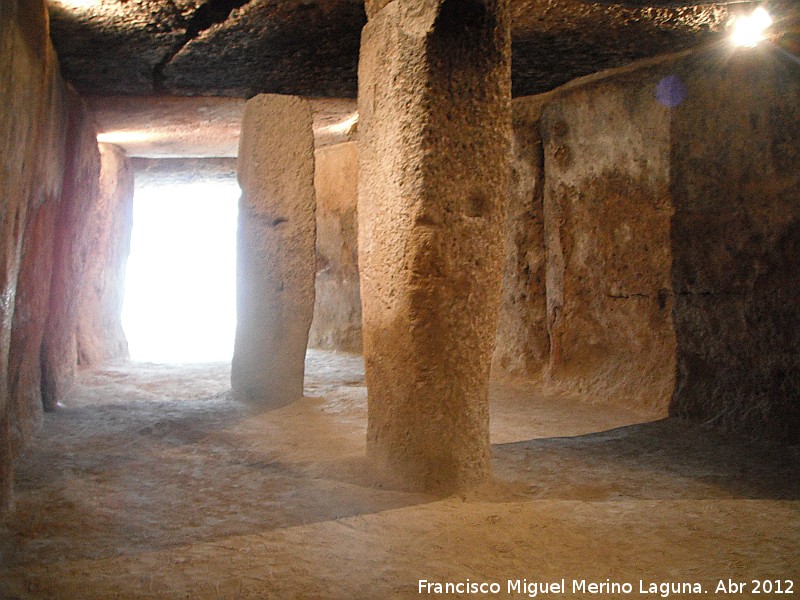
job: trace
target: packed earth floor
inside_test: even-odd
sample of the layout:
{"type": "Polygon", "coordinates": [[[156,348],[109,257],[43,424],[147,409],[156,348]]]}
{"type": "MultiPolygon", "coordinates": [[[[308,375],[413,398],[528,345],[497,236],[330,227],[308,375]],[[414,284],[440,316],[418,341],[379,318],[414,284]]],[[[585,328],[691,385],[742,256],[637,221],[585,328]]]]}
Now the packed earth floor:
{"type": "Polygon", "coordinates": [[[800,449],[740,441],[671,418],[643,423],[642,416],[593,399],[551,394],[524,382],[494,382],[491,393],[494,480],[468,496],[443,498],[402,490],[368,467],[365,457],[366,395],[361,357],[312,350],[308,354],[305,397],[288,406],[257,415],[229,398],[229,364],[169,365],[122,363],[82,374],[63,409],[45,416],[44,426],[16,465],[16,508],[6,519],[1,533],[0,596],[4,598],[110,599],[115,598],[311,598],[530,597],[531,583],[565,582],[566,590],[538,597],[664,597],[639,592],[653,584],[699,583],[706,597],[792,597],[754,594],[752,580],[794,580],[794,594],[800,593],[800,449]],[[419,580],[437,583],[498,583],[500,594],[436,594],[419,580]],[[572,582],[631,583],[633,593],[583,594],[572,582]],[[741,593],[717,593],[718,581],[747,582],[741,593]],[[528,593],[508,590],[519,579],[528,593]]]}

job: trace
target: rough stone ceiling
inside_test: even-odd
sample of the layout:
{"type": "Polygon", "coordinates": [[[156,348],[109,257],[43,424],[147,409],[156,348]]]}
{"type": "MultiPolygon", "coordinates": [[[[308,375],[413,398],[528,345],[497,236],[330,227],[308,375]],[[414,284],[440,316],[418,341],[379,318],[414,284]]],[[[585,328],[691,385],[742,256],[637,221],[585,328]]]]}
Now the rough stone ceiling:
{"type": "MultiPolygon", "coordinates": [[[[49,0],[52,39],[61,58],[63,75],[86,95],[201,95],[249,97],[262,92],[287,93],[318,97],[355,97],[360,30],[366,21],[362,0],[49,0]]],[[[721,37],[732,12],[748,5],[740,0],[713,2],[665,0],[513,0],[513,89],[516,96],[545,92],[579,76],[659,54],[680,50],[721,37]]]]}
{"type": "MultiPolygon", "coordinates": [[[[61,59],[62,74],[88,98],[102,132],[114,134],[112,140],[133,156],[154,158],[177,157],[229,157],[236,156],[243,99],[263,92],[296,94],[313,97],[317,147],[350,139],[354,136],[355,98],[360,31],[366,21],[363,0],[48,0],[51,20],[51,36],[61,59]]],[[[517,96],[546,92],[580,76],[719,39],[734,13],[751,10],[754,3],[744,0],[705,2],[674,0],[512,0],[513,33],[512,91],[517,96]]],[[[797,0],[766,0],[766,4],[778,18],[797,10],[797,0]]]]}

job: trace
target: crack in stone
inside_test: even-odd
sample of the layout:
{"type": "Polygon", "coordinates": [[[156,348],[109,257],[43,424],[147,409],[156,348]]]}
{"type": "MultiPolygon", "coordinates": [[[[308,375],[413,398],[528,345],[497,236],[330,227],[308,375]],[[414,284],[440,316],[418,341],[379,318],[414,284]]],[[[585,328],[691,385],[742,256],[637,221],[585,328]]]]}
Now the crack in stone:
{"type": "MultiPolygon", "coordinates": [[[[706,290],[694,291],[674,291],[666,290],[656,295],[658,297],[666,297],[670,296],[675,297],[730,297],[741,296],[747,293],[747,290],[724,292],[704,291],[706,290]]],[[[641,298],[653,298],[654,294],[638,293],[631,293],[627,294],[607,294],[607,298],[616,299],[641,298]]]]}
{"type": "MultiPolygon", "coordinates": [[[[164,69],[186,45],[196,38],[203,32],[214,25],[225,22],[229,17],[232,11],[252,2],[252,0],[209,0],[195,10],[193,14],[187,19],[179,18],[179,26],[184,28],[185,32],[153,69],[153,87],[155,91],[160,92],[165,90],[165,80],[164,69]]],[[[177,8],[170,0],[170,5],[177,8]]]]}
{"type": "Polygon", "coordinates": [[[685,0],[650,0],[644,3],[640,0],[595,0],[597,4],[604,6],[617,6],[638,9],[693,9],[697,8],[704,9],[711,9],[724,8],[731,5],[740,4],[752,4],[754,0],[709,0],[696,3],[692,2],[687,3],[685,0]]]}
{"type": "Polygon", "coordinates": [[[629,294],[608,294],[608,297],[614,299],[624,299],[636,297],[645,298],[650,298],[651,296],[650,294],[638,293],[631,293],[629,294]]]}

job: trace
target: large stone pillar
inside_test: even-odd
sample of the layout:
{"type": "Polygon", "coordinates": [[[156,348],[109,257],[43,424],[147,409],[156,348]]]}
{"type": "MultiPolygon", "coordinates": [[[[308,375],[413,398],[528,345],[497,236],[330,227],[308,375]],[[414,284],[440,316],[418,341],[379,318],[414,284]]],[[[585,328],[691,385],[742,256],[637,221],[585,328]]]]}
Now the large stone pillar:
{"type": "Polygon", "coordinates": [[[238,159],[238,178],[243,191],[240,202],[237,265],[237,326],[232,371],[232,389],[235,398],[265,408],[281,406],[303,395],[304,362],[315,297],[315,241],[314,144],[310,104],[296,96],[260,95],[247,102],[243,120],[238,159]]]}
{"type": "Polygon", "coordinates": [[[503,228],[510,147],[510,38],[507,0],[396,0],[390,3],[372,3],[371,19],[363,31],[359,69],[360,157],[359,211],[359,257],[367,385],[369,398],[368,455],[403,477],[408,484],[445,492],[462,489],[482,480],[490,471],[488,379],[496,326],[503,267],[503,228]]]}

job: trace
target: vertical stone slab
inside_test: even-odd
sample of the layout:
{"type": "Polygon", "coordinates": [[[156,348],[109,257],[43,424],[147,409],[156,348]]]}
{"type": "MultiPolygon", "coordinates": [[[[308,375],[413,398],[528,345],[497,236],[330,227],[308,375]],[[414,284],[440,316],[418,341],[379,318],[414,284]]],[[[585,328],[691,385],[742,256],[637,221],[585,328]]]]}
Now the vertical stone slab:
{"type": "Polygon", "coordinates": [[[675,211],[671,226],[672,280],[675,296],[673,313],[676,341],[676,383],[670,413],[737,434],[791,444],[800,444],[800,225],[800,65],[783,54],[744,48],[732,55],[721,52],[698,52],[675,66],[673,73],[683,81],[686,99],[674,116],[671,132],[671,190],[675,211]]]}
{"type": "Polygon", "coordinates": [[[42,349],[42,397],[45,410],[53,410],[72,386],[77,365],[77,328],[80,302],[91,248],[87,234],[91,211],[98,192],[100,169],[100,158],[96,137],[96,130],[83,101],[72,90],[69,94],[69,123],[67,137],[67,160],[61,201],[55,229],[53,270],[51,281],[49,314],[46,323],[42,349]]]}
{"type": "Polygon", "coordinates": [[[315,238],[314,145],[311,108],[307,102],[297,97],[273,95],[258,95],[246,103],[238,159],[238,176],[242,191],[240,203],[237,257],[237,324],[232,371],[232,390],[235,398],[266,409],[281,406],[303,396],[304,362],[315,299],[315,238]]]}
{"type": "Polygon", "coordinates": [[[18,2],[14,0],[3,0],[0,4],[0,88],[2,95],[0,106],[0,515],[11,507],[13,480],[11,435],[13,400],[9,393],[8,372],[17,287],[28,208],[37,179],[40,128],[47,115],[47,87],[48,67],[52,68],[53,55],[47,35],[47,11],[43,1],[18,2]]]}
{"type": "Polygon", "coordinates": [[[128,357],[128,345],[122,326],[122,309],[124,290],[125,267],[129,253],[133,218],[133,202],[134,182],[133,171],[123,150],[111,144],[99,144],[101,167],[98,196],[92,208],[87,231],[87,242],[90,246],[89,261],[78,315],[78,360],[81,365],[99,364],[109,360],[128,357]]]}
{"type": "Polygon", "coordinates": [[[546,257],[544,239],[543,199],[544,193],[544,162],[540,129],[540,119],[543,102],[535,97],[516,100],[513,104],[513,132],[511,148],[511,178],[505,229],[505,261],[503,275],[503,288],[493,360],[493,374],[529,377],[541,376],[545,371],[548,363],[550,343],[547,326],[546,287],[546,257]]]}
{"type": "Polygon", "coordinates": [[[408,484],[445,492],[469,487],[490,473],[488,379],[495,334],[503,268],[503,227],[508,183],[511,122],[510,103],[510,43],[507,2],[470,0],[419,1],[396,0],[373,12],[363,32],[359,70],[360,156],[359,209],[359,256],[369,414],[367,443],[369,457],[403,477],[408,484]]]}
{"type": "Polygon", "coordinates": [[[578,80],[551,94],[541,118],[545,171],[544,219],[547,251],[547,310],[551,345],[549,377],[556,386],[604,398],[613,398],[614,403],[645,412],[655,418],[666,416],[674,381],[675,339],[671,322],[670,263],[670,227],[672,208],[669,187],[669,132],[671,109],[659,103],[654,92],[663,74],[658,65],[578,80]]]}
{"type": "Polygon", "coordinates": [[[315,153],[315,182],[317,226],[317,272],[314,317],[309,335],[309,347],[358,353],[362,352],[361,331],[362,322],[357,253],[358,150],[357,142],[348,142],[318,149],[315,153]]]}
{"type": "Polygon", "coordinates": [[[41,352],[44,330],[49,310],[50,284],[54,257],[53,243],[63,184],[65,160],[65,141],[67,126],[66,89],[60,77],[55,53],[50,47],[48,51],[47,80],[43,95],[45,110],[34,149],[38,150],[35,154],[35,173],[25,229],[17,288],[8,371],[9,396],[11,403],[11,443],[15,454],[23,447],[40,424],[43,411],[41,389],[41,352]]]}

